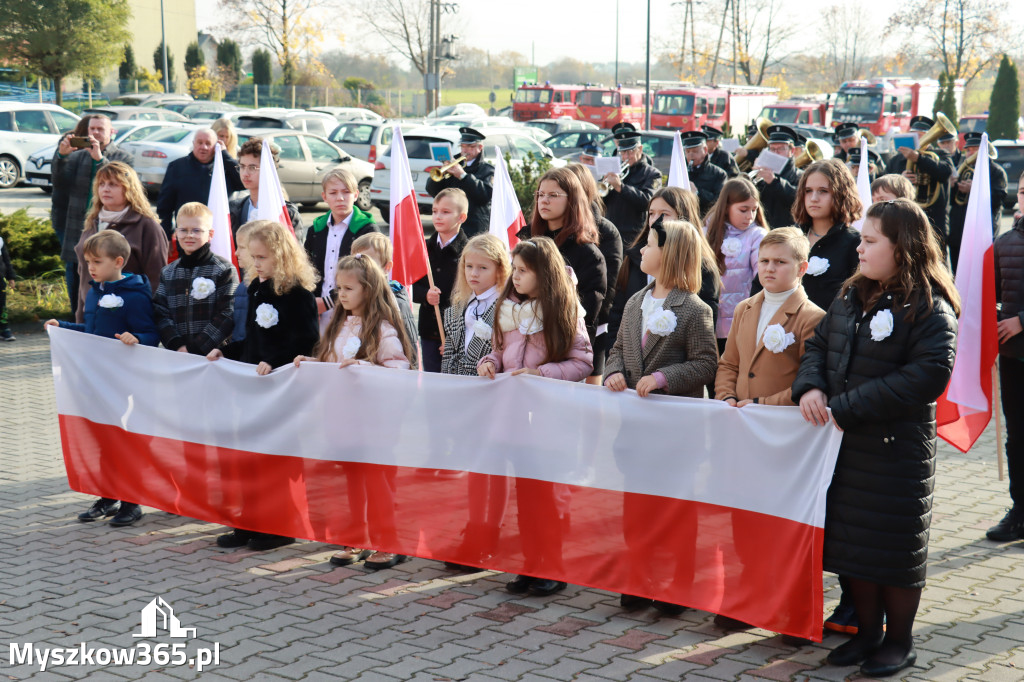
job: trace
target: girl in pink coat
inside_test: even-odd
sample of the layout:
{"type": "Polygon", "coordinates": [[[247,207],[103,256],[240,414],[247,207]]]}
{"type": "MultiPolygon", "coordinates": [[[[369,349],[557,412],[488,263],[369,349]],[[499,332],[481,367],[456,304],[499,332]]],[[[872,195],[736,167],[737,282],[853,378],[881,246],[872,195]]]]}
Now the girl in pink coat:
{"type": "MultiPolygon", "coordinates": [[[[492,333],[492,352],[479,361],[478,375],[492,379],[499,373],[539,375],[543,377],[581,382],[593,371],[593,352],[585,326],[584,314],[563,258],[553,240],[546,237],[537,237],[519,243],[513,251],[512,275],[503,290],[492,333]]],[[[505,585],[509,592],[548,595],[564,589],[567,583],[543,576],[562,575],[562,525],[568,522],[568,488],[524,476],[515,481],[519,528],[525,569],[535,575],[520,575],[505,585]]],[[[516,457],[529,458],[532,453],[518,453],[516,457]]]]}

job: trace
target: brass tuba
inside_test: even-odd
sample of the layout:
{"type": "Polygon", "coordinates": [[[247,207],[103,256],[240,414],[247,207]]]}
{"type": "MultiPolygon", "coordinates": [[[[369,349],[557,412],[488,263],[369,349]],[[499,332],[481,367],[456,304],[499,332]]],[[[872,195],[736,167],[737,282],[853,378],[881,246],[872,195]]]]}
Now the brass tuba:
{"type": "MultiPolygon", "coordinates": [[[[929,208],[938,200],[941,190],[939,181],[926,174],[917,172],[917,163],[907,159],[906,170],[917,175],[916,190],[917,188],[916,201],[922,208],[929,208]]],[[[957,135],[957,129],[942,112],[936,112],[936,123],[920,138],[917,151],[923,156],[927,156],[937,162],[940,157],[934,152],[925,149],[946,133],[953,135],[957,135]]]]}
{"type": "Polygon", "coordinates": [[[767,118],[761,117],[757,119],[757,133],[748,140],[745,146],[735,152],[735,159],[741,171],[749,171],[753,166],[753,162],[746,159],[749,153],[753,151],[760,151],[768,146],[767,128],[774,124],[767,118]]]}
{"type": "Polygon", "coordinates": [[[794,159],[794,165],[797,169],[801,169],[813,162],[829,159],[833,157],[834,152],[832,144],[821,142],[815,139],[808,139],[802,153],[794,159]]]}
{"type": "MultiPolygon", "coordinates": [[[[957,172],[957,182],[972,180],[975,173],[975,166],[979,152],[976,152],[962,162],[957,172]]],[[[953,201],[958,205],[963,206],[968,203],[969,195],[955,188],[954,192],[953,201]]],[[[998,158],[998,151],[990,141],[988,145],[989,158],[994,159],[998,158]]]]}
{"type": "Polygon", "coordinates": [[[858,129],[857,133],[861,137],[865,138],[867,141],[869,146],[875,146],[877,142],[876,136],[867,129],[858,129]]]}

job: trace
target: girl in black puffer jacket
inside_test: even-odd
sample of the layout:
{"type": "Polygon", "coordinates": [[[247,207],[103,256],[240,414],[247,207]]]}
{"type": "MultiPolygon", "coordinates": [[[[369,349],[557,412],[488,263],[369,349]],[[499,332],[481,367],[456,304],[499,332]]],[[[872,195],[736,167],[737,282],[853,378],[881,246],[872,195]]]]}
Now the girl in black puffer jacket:
{"type": "Polygon", "coordinates": [[[954,365],[959,297],[924,212],[913,202],[902,199],[877,203],[868,210],[859,245],[860,271],[848,280],[807,345],[792,392],[806,420],[825,425],[831,418],[845,433],[827,501],[823,568],[848,577],[860,628],[857,635],[831,652],[827,660],[834,665],[862,664],[861,673],[870,676],[890,675],[915,663],[912,629],[925,577],[933,488],[936,441],[935,402],[945,389],[954,365]]]}

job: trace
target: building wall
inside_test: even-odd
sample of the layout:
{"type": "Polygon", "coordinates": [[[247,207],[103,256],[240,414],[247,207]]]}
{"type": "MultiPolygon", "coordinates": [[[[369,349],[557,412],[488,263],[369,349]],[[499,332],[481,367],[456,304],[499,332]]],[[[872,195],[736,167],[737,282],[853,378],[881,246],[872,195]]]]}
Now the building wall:
{"type": "MultiPolygon", "coordinates": [[[[163,6],[167,44],[174,59],[174,72],[171,77],[176,83],[176,92],[184,92],[187,78],[184,68],[184,57],[188,44],[197,40],[196,4],[195,0],[164,0],[163,6]]],[[[152,55],[161,42],[161,27],[160,0],[128,0],[133,14],[127,29],[133,36],[133,47],[137,64],[152,71],[154,66],[152,55]]],[[[116,66],[112,72],[112,80],[117,78],[116,66]]]]}

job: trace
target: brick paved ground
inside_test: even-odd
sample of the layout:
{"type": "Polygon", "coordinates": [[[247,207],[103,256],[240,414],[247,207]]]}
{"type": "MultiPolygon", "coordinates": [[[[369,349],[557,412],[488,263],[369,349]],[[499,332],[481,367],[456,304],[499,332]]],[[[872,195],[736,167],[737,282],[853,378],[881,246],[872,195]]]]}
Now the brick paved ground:
{"type": "MultiPolygon", "coordinates": [[[[287,680],[840,680],[855,671],[824,666],[824,656],[842,638],[833,634],[821,645],[789,647],[777,636],[761,630],[725,635],[713,626],[709,613],[688,611],[679,618],[660,617],[652,611],[628,615],[618,609],[616,594],[573,587],[550,598],[517,598],[502,589],[507,576],[497,573],[453,574],[436,562],[415,560],[381,573],[332,568],[326,561],[335,548],[317,543],[301,543],[265,553],[223,551],[212,545],[220,527],[150,510],[136,527],[118,530],[73,520],[89,499],[68,490],[60,452],[46,335],[21,331],[16,344],[0,344],[0,545],[0,675],[20,679],[287,680]],[[185,626],[199,630],[187,651],[220,643],[222,663],[200,674],[186,665],[59,667],[41,674],[38,666],[11,665],[9,643],[65,647],[132,647],[141,609],[156,594],[170,602],[185,626]]],[[[963,457],[941,447],[929,577],[916,630],[919,661],[904,680],[1024,680],[1024,545],[999,546],[983,539],[984,531],[1009,503],[1005,484],[996,481],[994,433],[990,430],[974,453],[963,457]]],[[[838,596],[833,579],[828,578],[825,608],[832,609],[838,596]]]]}

